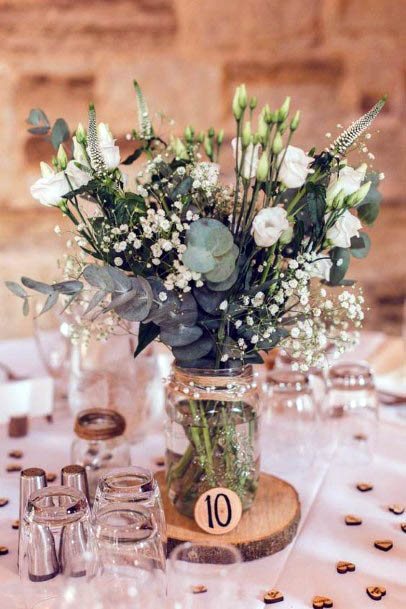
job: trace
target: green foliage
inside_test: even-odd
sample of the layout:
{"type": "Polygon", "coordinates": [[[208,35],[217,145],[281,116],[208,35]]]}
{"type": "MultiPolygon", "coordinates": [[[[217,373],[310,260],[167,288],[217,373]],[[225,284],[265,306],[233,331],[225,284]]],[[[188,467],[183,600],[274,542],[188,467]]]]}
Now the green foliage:
{"type": "Polygon", "coordinates": [[[350,260],[350,252],[348,248],[334,247],[330,252],[330,258],[333,264],[330,273],[330,284],[334,286],[341,285],[341,283],[344,278],[349,266],[350,260]]]}
{"type": "Polygon", "coordinates": [[[371,246],[371,242],[370,238],[366,233],[361,231],[358,236],[352,237],[351,242],[351,246],[350,251],[352,256],[356,258],[365,258],[368,254],[371,246]]]}
{"type": "Polygon", "coordinates": [[[68,140],[70,135],[69,128],[65,120],[59,117],[54,124],[51,131],[51,143],[55,150],[59,150],[58,149],[60,145],[68,140]]]}
{"type": "Polygon", "coordinates": [[[138,338],[138,342],[137,347],[134,353],[134,357],[136,357],[152,342],[159,336],[160,328],[152,322],[146,323],[140,323],[139,328],[138,338]]]}
{"type": "Polygon", "coordinates": [[[226,226],[217,220],[208,218],[204,218],[196,221],[191,224],[187,237],[187,248],[183,256],[183,262],[190,270],[204,274],[207,280],[213,283],[218,283],[226,281],[234,271],[239,252],[238,247],[234,244],[232,234],[226,226]]]}

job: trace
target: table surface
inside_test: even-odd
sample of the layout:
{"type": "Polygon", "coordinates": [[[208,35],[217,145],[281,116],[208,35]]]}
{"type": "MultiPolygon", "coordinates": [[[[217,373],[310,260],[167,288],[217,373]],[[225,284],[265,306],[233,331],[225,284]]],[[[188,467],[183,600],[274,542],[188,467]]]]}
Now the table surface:
{"type": "MultiPolygon", "coordinates": [[[[381,407],[380,421],[376,430],[374,458],[367,464],[360,463],[348,453],[346,463],[334,452],[328,455],[328,428],[320,434],[319,458],[305,468],[290,462],[284,471],[278,471],[272,450],[272,430],[266,423],[263,432],[262,470],[282,476],[295,486],[299,493],[302,507],[302,515],[298,536],[286,549],[272,556],[244,564],[244,586],[247,597],[246,609],[263,608],[261,597],[267,589],[276,588],[284,593],[285,600],[277,606],[288,609],[306,609],[312,606],[312,596],[323,595],[333,598],[335,609],[366,609],[374,604],[365,593],[367,585],[384,585],[388,591],[378,606],[387,609],[402,609],[406,607],[406,536],[399,525],[406,520],[406,513],[398,517],[388,511],[388,504],[406,504],[406,417],[399,416],[400,407],[381,407]],[[336,574],[336,564],[340,559],[356,563],[356,572],[343,575],[336,574]],[[394,546],[388,553],[373,548],[375,539],[392,539],[394,546]],[[362,516],[363,525],[355,527],[347,527],[343,521],[346,514],[362,516]],[[361,493],[354,487],[361,481],[373,483],[372,492],[361,493]]],[[[22,467],[37,466],[56,473],[69,461],[70,444],[73,436],[71,418],[65,416],[50,424],[42,420],[33,421],[29,435],[21,439],[8,439],[5,426],[0,426],[0,496],[9,498],[9,504],[0,509],[0,545],[6,545],[10,551],[8,555],[0,557],[0,608],[5,609],[19,609],[24,606],[20,594],[16,563],[18,533],[11,528],[12,521],[18,518],[19,473],[6,473],[9,449],[21,449],[25,453],[21,463],[22,467]]],[[[8,365],[15,373],[41,375],[41,368],[32,340],[0,342],[0,362],[8,365]]],[[[132,463],[155,469],[155,459],[163,454],[164,444],[162,429],[151,430],[142,443],[132,447],[132,463]]],[[[355,353],[349,357],[354,360],[370,358],[380,350],[386,338],[379,334],[365,333],[355,353]]]]}

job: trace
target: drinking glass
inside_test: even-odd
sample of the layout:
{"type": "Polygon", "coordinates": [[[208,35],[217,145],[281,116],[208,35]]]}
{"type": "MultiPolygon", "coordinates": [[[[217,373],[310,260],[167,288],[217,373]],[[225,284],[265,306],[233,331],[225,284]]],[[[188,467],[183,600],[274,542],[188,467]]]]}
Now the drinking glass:
{"type": "Polygon", "coordinates": [[[224,544],[189,543],[189,541],[178,546],[172,551],[168,567],[169,609],[245,609],[250,605],[245,597],[241,585],[241,555],[236,547],[224,544]]]}
{"type": "Polygon", "coordinates": [[[145,509],[132,503],[112,503],[100,508],[93,516],[93,528],[96,540],[98,561],[94,576],[93,583],[100,591],[104,609],[154,609],[165,606],[166,598],[166,565],[163,545],[158,533],[155,521],[151,513],[145,509]]]}
{"type": "Polygon", "coordinates": [[[72,488],[61,486],[46,487],[31,494],[27,504],[22,525],[21,553],[19,559],[20,572],[27,609],[59,609],[64,595],[68,580],[85,577],[87,569],[87,556],[93,549],[89,508],[85,494],[72,488]]]}
{"type": "Polygon", "coordinates": [[[330,368],[328,376],[328,393],[322,418],[329,421],[329,429],[333,432],[333,436],[340,449],[341,456],[347,455],[351,461],[355,455],[361,461],[367,462],[372,455],[378,419],[378,401],[372,372],[370,366],[365,362],[355,363],[348,362],[344,363],[337,363],[330,368]]]}
{"type": "Polygon", "coordinates": [[[97,487],[93,508],[93,513],[95,514],[106,505],[111,505],[115,503],[123,503],[132,504],[135,510],[139,505],[152,513],[157,524],[159,534],[163,543],[166,544],[166,527],[165,516],[159,487],[151,471],[140,467],[133,466],[133,467],[114,469],[102,476],[97,487]]]}
{"type": "Polygon", "coordinates": [[[273,469],[283,472],[301,466],[310,466],[314,459],[317,433],[318,429],[318,415],[317,408],[309,378],[306,374],[286,369],[276,368],[268,373],[266,385],[265,400],[267,411],[267,419],[272,439],[272,449],[270,457],[273,469]]]}
{"type": "Polygon", "coordinates": [[[55,395],[55,403],[54,410],[64,412],[67,402],[67,390],[68,364],[70,355],[71,343],[69,337],[69,324],[63,319],[61,307],[56,307],[43,315],[39,315],[43,303],[37,301],[34,305],[35,315],[33,321],[35,343],[42,362],[48,374],[54,379],[55,395]]]}

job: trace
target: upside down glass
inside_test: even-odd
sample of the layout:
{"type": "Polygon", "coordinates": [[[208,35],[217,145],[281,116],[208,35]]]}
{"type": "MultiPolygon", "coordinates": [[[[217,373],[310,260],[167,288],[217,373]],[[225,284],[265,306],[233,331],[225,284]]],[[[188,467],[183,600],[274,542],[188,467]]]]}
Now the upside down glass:
{"type": "Polygon", "coordinates": [[[378,419],[378,403],[372,371],[368,364],[363,362],[355,363],[348,362],[346,363],[337,363],[330,368],[328,376],[328,393],[323,412],[323,418],[328,421],[330,432],[333,432],[334,438],[338,444],[341,457],[347,456],[351,462],[355,457],[360,461],[368,462],[372,456],[378,419]]]}
{"type": "Polygon", "coordinates": [[[250,605],[248,599],[244,597],[241,585],[241,555],[237,548],[227,544],[184,543],[176,547],[171,554],[168,567],[169,609],[220,609],[247,609],[250,605]]]}
{"type": "Polygon", "coordinates": [[[195,504],[200,495],[211,488],[224,487],[231,489],[239,495],[244,510],[249,509],[253,502],[257,489],[260,469],[259,436],[260,408],[259,397],[251,365],[239,369],[221,370],[174,368],[167,384],[166,409],[167,414],[166,437],[166,478],[169,497],[177,510],[192,518],[195,504]]]}
{"type": "Polygon", "coordinates": [[[147,510],[130,503],[113,503],[99,509],[93,518],[93,528],[96,540],[98,560],[92,583],[100,590],[103,609],[155,609],[166,606],[166,564],[163,547],[154,518],[147,510]]]}
{"type": "Polygon", "coordinates": [[[284,472],[293,468],[312,465],[315,455],[318,416],[316,404],[308,376],[302,373],[286,369],[274,369],[268,373],[265,387],[267,420],[272,440],[272,448],[270,460],[274,472],[284,472]]]}
{"type": "Polygon", "coordinates": [[[103,475],[99,481],[93,507],[93,514],[97,514],[103,507],[118,503],[123,503],[132,504],[135,510],[139,507],[144,508],[152,513],[157,524],[159,534],[163,542],[166,543],[166,527],[165,516],[159,487],[153,476],[152,472],[144,468],[132,466],[127,468],[117,468],[103,475]]]}
{"type": "Polygon", "coordinates": [[[21,553],[19,563],[24,595],[27,609],[59,609],[67,581],[73,578],[85,577],[87,556],[93,549],[89,506],[83,493],[67,487],[47,487],[33,493],[29,498],[22,524],[21,553]]]}

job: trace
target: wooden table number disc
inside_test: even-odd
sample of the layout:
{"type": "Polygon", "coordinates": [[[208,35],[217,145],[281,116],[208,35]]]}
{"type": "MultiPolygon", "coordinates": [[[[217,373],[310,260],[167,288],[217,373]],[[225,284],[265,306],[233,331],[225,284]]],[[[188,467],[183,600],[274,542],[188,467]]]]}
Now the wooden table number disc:
{"type": "Polygon", "coordinates": [[[229,532],[235,528],[239,523],[242,515],[242,505],[239,496],[233,491],[226,488],[219,487],[211,489],[200,496],[196,503],[194,511],[194,516],[196,524],[205,532],[214,535],[221,535],[229,532]]]}

